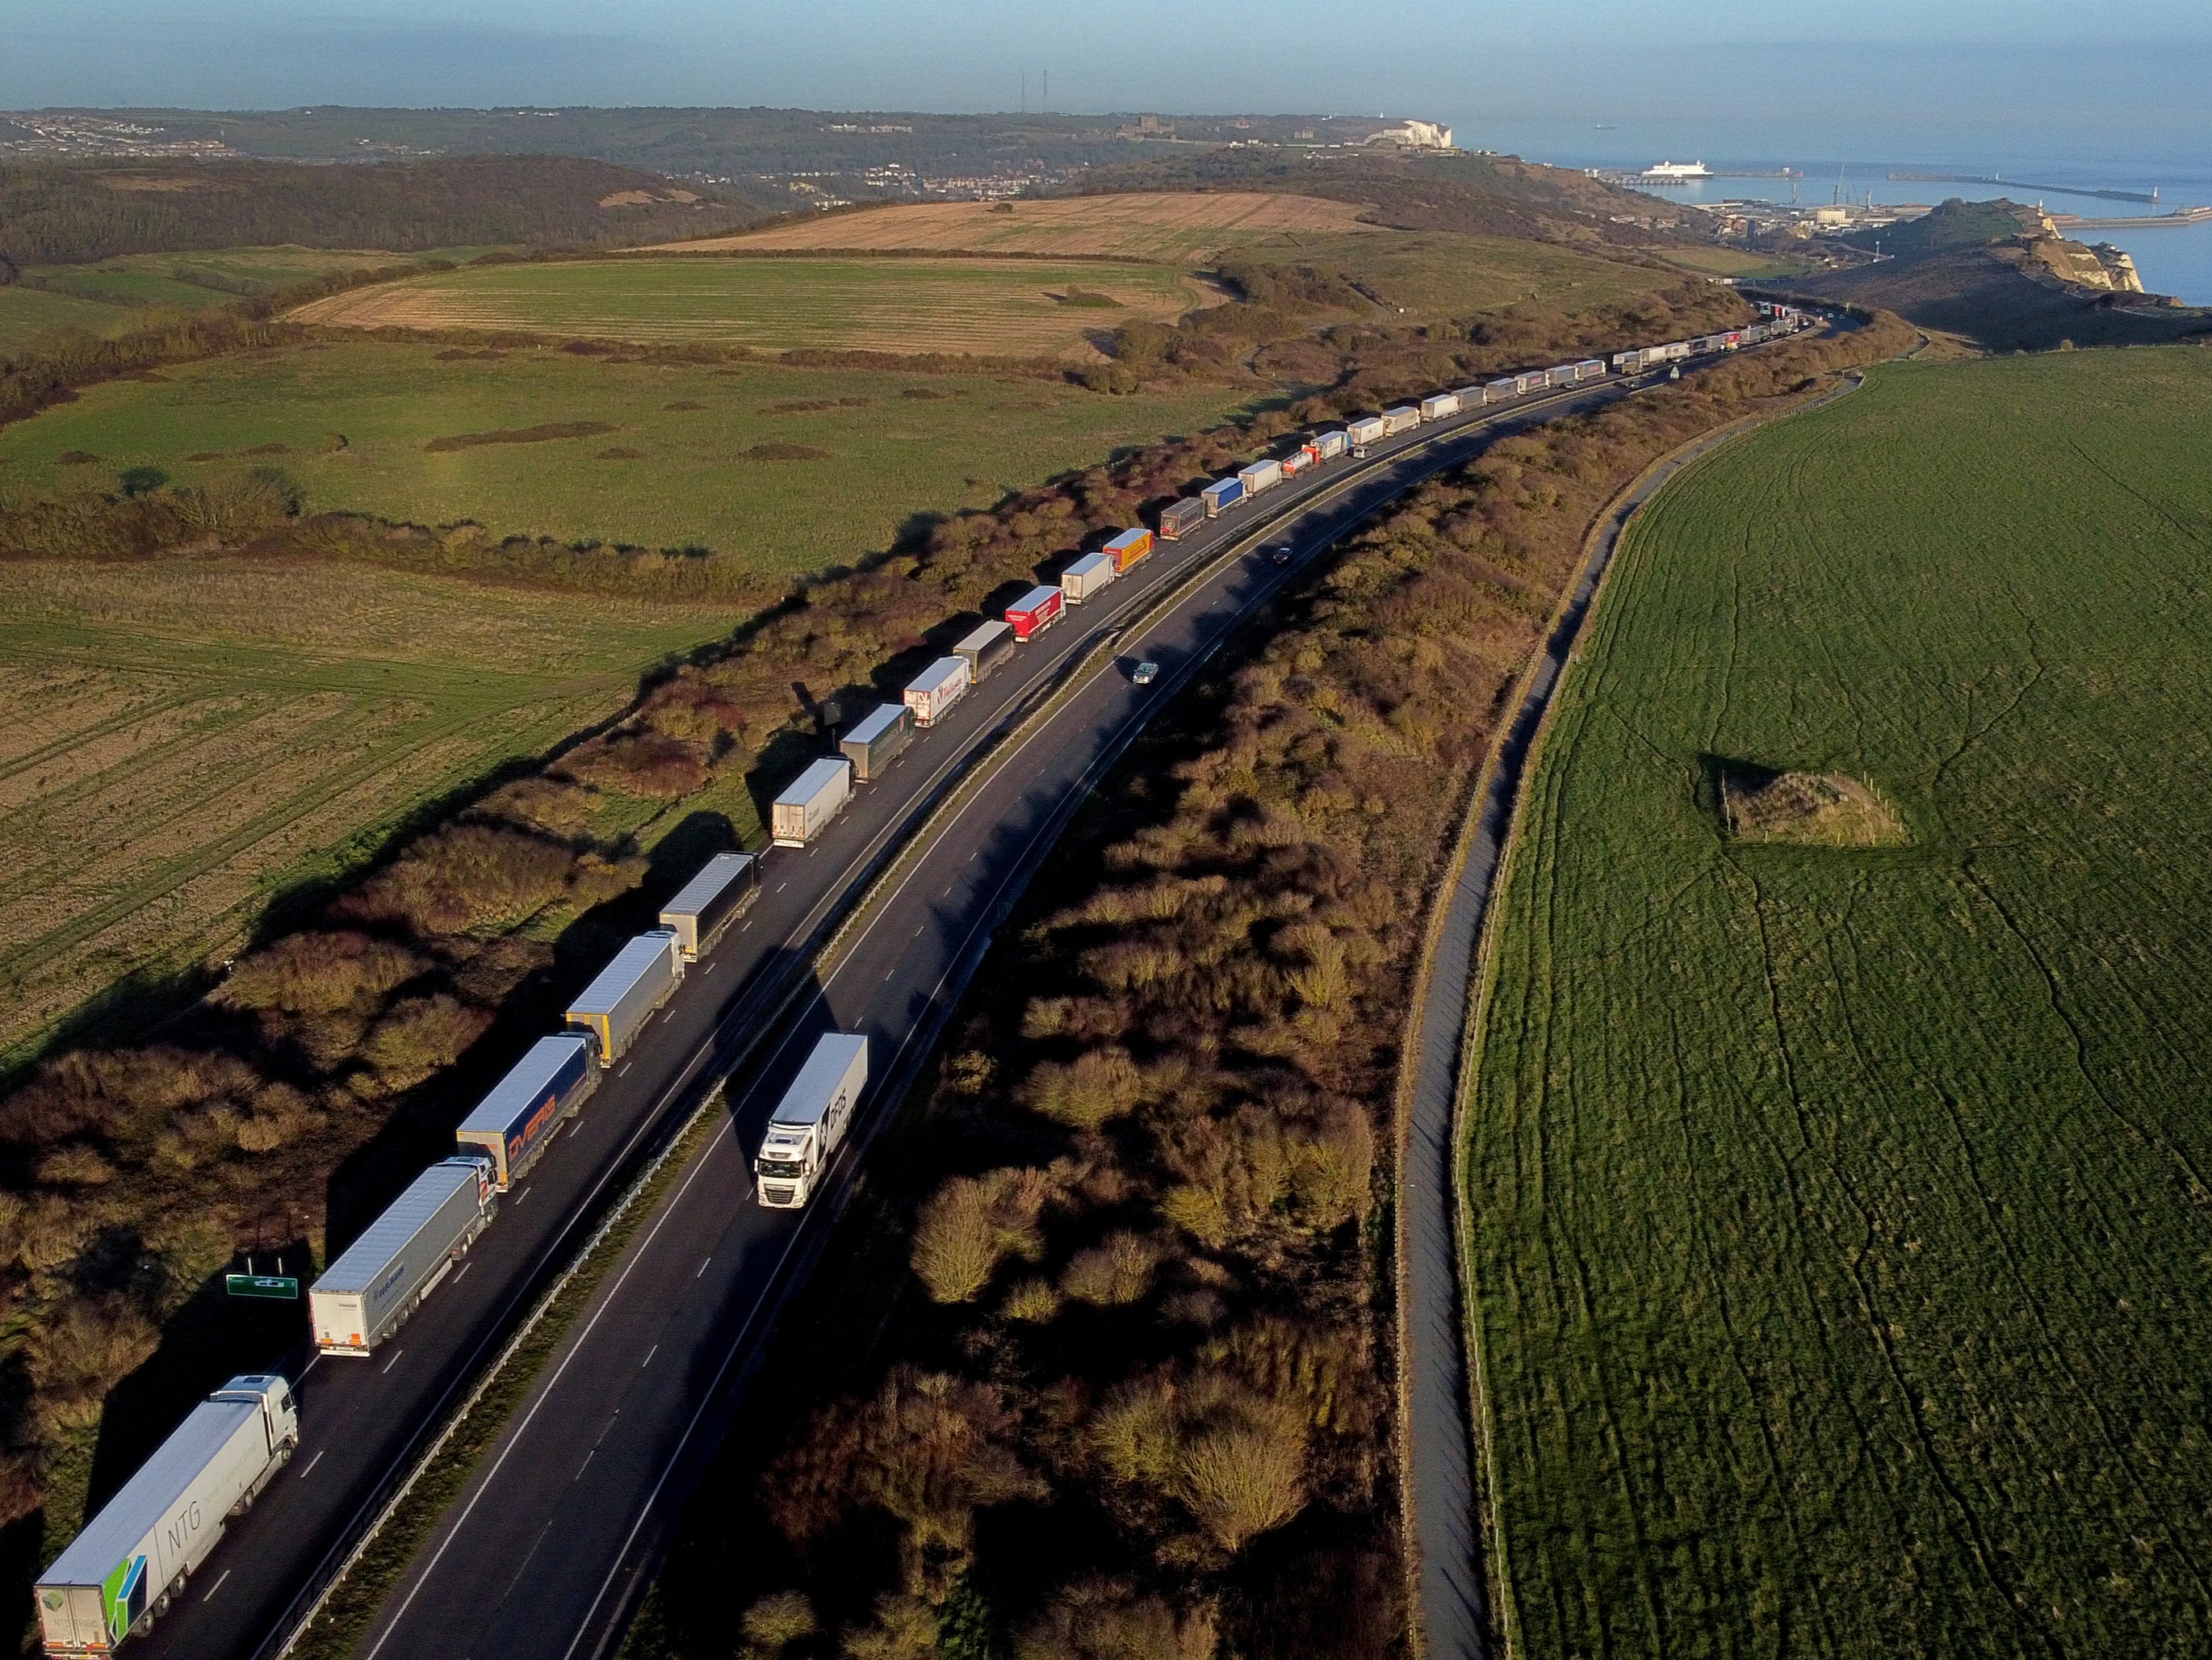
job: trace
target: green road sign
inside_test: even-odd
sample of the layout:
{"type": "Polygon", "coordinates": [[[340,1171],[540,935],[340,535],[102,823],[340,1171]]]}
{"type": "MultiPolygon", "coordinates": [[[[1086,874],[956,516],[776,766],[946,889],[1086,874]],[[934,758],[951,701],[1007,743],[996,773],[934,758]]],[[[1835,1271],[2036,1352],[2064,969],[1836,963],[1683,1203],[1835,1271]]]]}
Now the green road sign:
{"type": "Polygon", "coordinates": [[[231,1297],[289,1299],[296,1300],[300,1293],[300,1282],[297,1277],[230,1274],[226,1275],[226,1291],[231,1297]]]}

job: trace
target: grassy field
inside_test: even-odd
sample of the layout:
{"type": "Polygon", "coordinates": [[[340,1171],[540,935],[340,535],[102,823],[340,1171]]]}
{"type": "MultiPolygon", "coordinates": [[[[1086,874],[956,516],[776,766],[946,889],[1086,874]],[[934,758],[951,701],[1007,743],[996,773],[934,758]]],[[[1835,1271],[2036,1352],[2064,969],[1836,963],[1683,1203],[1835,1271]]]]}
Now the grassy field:
{"type": "Polygon", "coordinates": [[[642,343],[707,342],[778,350],[818,349],[1022,356],[1060,355],[1096,359],[1090,335],[1134,318],[1169,320],[1220,296],[1170,266],[961,259],[635,258],[470,268],[334,295],[294,313],[299,319],[343,325],[519,331],[642,343]]]}
{"type": "Polygon", "coordinates": [[[1447,233],[1395,232],[1308,236],[1246,249],[1247,257],[1318,266],[1352,282],[1380,304],[1402,310],[1410,316],[1463,316],[1537,301],[1559,309],[1576,309],[1629,299],[1681,280],[1675,273],[1526,240],[1447,233]]]}
{"type": "Polygon", "coordinates": [[[0,495],[100,483],[129,465],[157,465],[179,482],[257,466],[278,465],[302,486],[311,508],[357,510],[434,525],[473,517],[496,534],[531,533],[656,546],[701,545],[777,576],[851,562],[890,546],[911,515],[984,503],[1131,442],[1211,424],[1237,401],[1218,386],[1112,399],[1047,381],[750,366],[673,368],[581,359],[554,350],[472,356],[421,345],[362,341],[240,356],[167,371],[162,378],[91,386],[76,401],[0,431],[0,495]],[[428,449],[438,441],[572,423],[596,423],[588,435],[428,449]]]}
{"type": "Polygon", "coordinates": [[[1323,234],[1363,232],[1356,204],[1308,197],[1247,192],[1189,193],[1136,192],[1009,204],[945,203],[903,204],[786,223],[763,231],[672,246],[701,250],[899,250],[1134,257],[1170,264],[1199,264],[1224,246],[1323,234]]]}
{"type": "Polygon", "coordinates": [[[12,353],[33,345],[40,338],[66,328],[100,333],[112,326],[122,314],[116,307],[71,294],[12,284],[0,287],[0,354],[12,353]]]}
{"type": "Polygon", "coordinates": [[[1513,1652],[1528,1656],[2199,1656],[2212,1649],[2212,889],[2203,878],[2212,804],[2211,362],[2203,352],[2146,350],[1890,367],[1838,404],[1740,441],[1663,493],[1634,533],[1537,768],[1500,915],[1496,984],[1468,1112],[1470,1251],[1513,1652]],[[1720,831],[1716,776],[1841,774],[1896,806],[1911,842],[1887,849],[1730,842],[1720,831]]]}
{"type": "Polygon", "coordinates": [[[1805,261],[1739,248],[1719,246],[1666,248],[1662,257],[1671,264],[1695,271],[1717,276],[1769,279],[1796,276],[1820,268],[1805,261]]]}
{"type": "Polygon", "coordinates": [[[419,802],[622,707],[642,668],[665,654],[726,631],[736,619],[714,611],[542,596],[378,571],[184,560],[145,566],[0,563],[0,691],[11,714],[0,743],[0,1057],[122,975],[185,964],[230,941],[283,882],[337,869],[374,843],[380,829],[419,802]]]}

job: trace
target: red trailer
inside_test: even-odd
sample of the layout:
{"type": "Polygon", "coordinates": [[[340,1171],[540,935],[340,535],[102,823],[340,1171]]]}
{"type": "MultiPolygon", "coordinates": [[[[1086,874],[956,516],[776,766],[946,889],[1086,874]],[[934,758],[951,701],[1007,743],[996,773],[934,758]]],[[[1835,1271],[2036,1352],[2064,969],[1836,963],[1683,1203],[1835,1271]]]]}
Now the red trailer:
{"type": "Polygon", "coordinates": [[[1017,642],[1025,642],[1057,621],[1062,614],[1065,600],[1061,587],[1040,586],[1030,590],[1005,611],[1005,619],[1013,629],[1017,642]]]}

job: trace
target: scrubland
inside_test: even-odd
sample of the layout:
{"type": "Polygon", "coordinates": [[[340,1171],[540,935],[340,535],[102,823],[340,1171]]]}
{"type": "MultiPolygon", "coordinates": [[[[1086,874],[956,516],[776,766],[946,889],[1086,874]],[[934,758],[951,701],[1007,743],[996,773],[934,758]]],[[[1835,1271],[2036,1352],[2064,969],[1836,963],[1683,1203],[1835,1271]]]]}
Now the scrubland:
{"type": "Polygon", "coordinates": [[[1515,1651],[1532,1655],[2197,1655],[2211,1639],[2207,1304],[2212,1143],[2203,1107],[2212,928],[2200,853],[2212,768],[2203,526],[2212,522],[2212,359],[2184,349],[1888,367],[1840,403],[1734,444],[1671,485],[1632,531],[1536,767],[1498,919],[1496,975],[1465,1125],[1470,1296],[1482,1361],[1494,1562],[1515,1651]],[[1859,780],[1903,820],[1902,846],[1805,846],[1724,836],[1715,786],[1741,768],[1859,780]]]}

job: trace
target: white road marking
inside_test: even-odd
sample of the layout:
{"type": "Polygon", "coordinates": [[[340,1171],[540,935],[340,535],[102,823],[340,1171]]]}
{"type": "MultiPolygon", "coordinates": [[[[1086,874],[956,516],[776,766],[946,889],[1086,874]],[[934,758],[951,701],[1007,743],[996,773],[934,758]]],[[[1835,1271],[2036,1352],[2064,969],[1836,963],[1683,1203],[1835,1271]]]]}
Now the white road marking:
{"type": "Polygon", "coordinates": [[[695,1272],[695,1280],[702,1276],[708,1266],[711,1264],[712,1258],[711,1255],[701,1263],[699,1269],[695,1272]]]}
{"type": "Polygon", "coordinates": [[[740,933],[749,929],[752,924],[752,919],[748,919],[741,927],[740,933]]]}
{"type": "Polygon", "coordinates": [[[514,1207],[519,1208],[521,1204],[526,1201],[532,1189],[526,1188],[521,1189],[513,1201],[514,1207]]]}
{"type": "Polygon", "coordinates": [[[210,1602],[231,1574],[232,1569],[226,1569],[215,1583],[203,1596],[203,1602],[210,1602]]]}
{"type": "Polygon", "coordinates": [[[384,1373],[388,1373],[399,1358],[404,1354],[404,1348],[394,1351],[390,1358],[380,1370],[384,1373]]]}
{"type": "Polygon", "coordinates": [[[780,883],[776,891],[779,893],[784,891],[788,885],[787,879],[785,882],[780,883]]]}
{"type": "Polygon", "coordinates": [[[640,1365],[641,1370],[649,1365],[652,1359],[657,1353],[659,1345],[655,1343],[640,1365]]]}
{"type": "Polygon", "coordinates": [[[710,964],[706,971],[706,975],[710,976],[719,968],[719,961],[710,964]]]}
{"type": "Polygon", "coordinates": [[[632,1062],[625,1061],[617,1070],[617,1076],[625,1075],[630,1068],[632,1062]]]}
{"type": "Polygon", "coordinates": [[[318,1450],[307,1466],[300,1472],[298,1479],[304,1480],[310,1475],[321,1460],[327,1449],[318,1450]]]}
{"type": "Polygon", "coordinates": [[[596,1453],[596,1444],[593,1448],[588,1450],[586,1458],[580,1466],[575,1477],[572,1478],[572,1481],[580,1481],[584,1471],[596,1453]]]}
{"type": "Polygon", "coordinates": [[[473,1258],[470,1262],[465,1262],[453,1276],[453,1283],[458,1284],[473,1265],[473,1258]]]}

